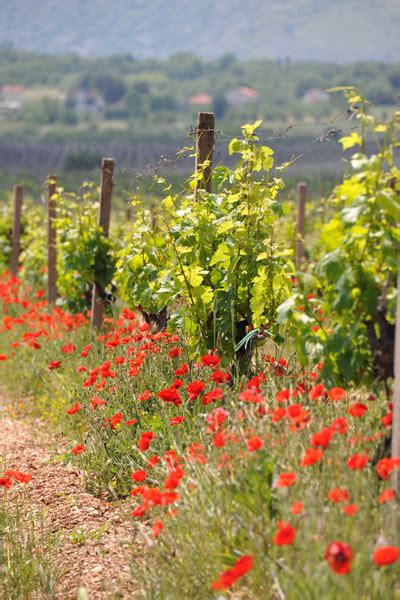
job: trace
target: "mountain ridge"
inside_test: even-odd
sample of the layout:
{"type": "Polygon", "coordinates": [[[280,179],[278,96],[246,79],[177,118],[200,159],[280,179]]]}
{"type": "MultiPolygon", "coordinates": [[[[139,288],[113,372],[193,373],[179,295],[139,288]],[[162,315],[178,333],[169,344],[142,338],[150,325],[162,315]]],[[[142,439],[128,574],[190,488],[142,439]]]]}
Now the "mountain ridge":
{"type": "Polygon", "coordinates": [[[167,3],[163,0],[116,0],[111,4],[106,0],[66,0],[62,3],[51,0],[1,0],[0,15],[0,45],[44,53],[60,53],[71,52],[86,56],[118,54],[131,54],[137,58],[163,58],[178,52],[192,52],[204,58],[213,58],[231,52],[243,59],[263,58],[301,60],[324,62],[351,62],[372,60],[394,62],[400,59],[400,2],[395,0],[253,0],[247,5],[239,0],[199,0],[195,1],[177,0],[167,3]]]}

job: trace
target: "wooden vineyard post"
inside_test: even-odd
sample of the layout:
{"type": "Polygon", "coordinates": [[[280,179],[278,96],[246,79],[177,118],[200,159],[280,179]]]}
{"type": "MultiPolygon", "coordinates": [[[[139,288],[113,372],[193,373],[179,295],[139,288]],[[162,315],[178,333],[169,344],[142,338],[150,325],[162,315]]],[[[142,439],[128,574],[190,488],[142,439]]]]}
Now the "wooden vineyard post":
{"type": "Polygon", "coordinates": [[[215,122],[215,117],[213,113],[205,112],[199,112],[197,129],[196,134],[196,152],[195,169],[196,173],[203,170],[203,178],[196,187],[195,192],[195,197],[199,188],[205,189],[207,192],[211,192],[212,168],[212,164],[214,144],[215,122]],[[203,164],[209,160],[209,164],[203,168],[203,164]]]}
{"type": "Polygon", "coordinates": [[[18,273],[19,260],[20,250],[21,216],[23,199],[23,187],[17,184],[14,188],[14,197],[13,220],[12,243],[12,248],[10,265],[11,271],[16,277],[18,273]]]}
{"type": "Polygon", "coordinates": [[[56,230],[54,226],[54,221],[57,216],[56,198],[54,197],[56,193],[57,181],[54,176],[49,176],[48,181],[48,284],[47,299],[49,304],[55,304],[58,295],[57,290],[57,260],[56,237],[56,230]]]}
{"type": "MultiPolygon", "coordinates": [[[[99,218],[99,225],[103,230],[104,235],[108,238],[110,221],[112,197],[113,181],[115,162],[113,158],[103,158],[101,166],[101,184],[100,195],[99,218]]],[[[99,329],[102,327],[105,306],[104,297],[104,291],[98,283],[94,282],[93,288],[91,325],[99,329]]]]}
{"type": "Polygon", "coordinates": [[[299,182],[297,186],[297,215],[296,238],[296,270],[299,271],[304,260],[305,254],[304,236],[305,234],[305,208],[307,192],[307,183],[303,182],[299,182]]]}

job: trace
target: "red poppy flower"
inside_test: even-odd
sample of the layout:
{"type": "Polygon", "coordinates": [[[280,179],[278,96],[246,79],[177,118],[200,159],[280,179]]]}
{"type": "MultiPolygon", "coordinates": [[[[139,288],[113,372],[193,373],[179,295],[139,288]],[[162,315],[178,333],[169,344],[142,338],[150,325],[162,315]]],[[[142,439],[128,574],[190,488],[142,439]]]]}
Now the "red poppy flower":
{"type": "Polygon", "coordinates": [[[301,465],[304,466],[310,466],[321,460],[323,457],[323,453],[321,450],[313,448],[307,448],[301,459],[301,465]]]}
{"type": "Polygon", "coordinates": [[[189,400],[192,401],[196,399],[201,393],[205,387],[205,383],[201,381],[197,380],[196,380],[192,382],[186,387],[189,395],[189,400]]]}
{"type": "Polygon", "coordinates": [[[351,504],[344,506],[342,509],[343,513],[344,513],[349,516],[352,516],[358,513],[359,509],[359,506],[356,504],[351,504]]]}
{"type": "Polygon", "coordinates": [[[223,383],[229,381],[230,377],[229,373],[223,373],[220,369],[216,369],[211,375],[209,379],[211,381],[222,384],[223,383]]]}
{"type": "Polygon", "coordinates": [[[391,488],[389,488],[382,491],[378,498],[378,502],[381,504],[392,501],[395,497],[395,490],[391,488]]]}
{"type": "Polygon", "coordinates": [[[27,483],[32,479],[33,475],[31,474],[26,474],[20,471],[12,469],[5,471],[5,475],[6,477],[10,477],[17,481],[21,483],[27,483]]]}
{"type": "Polygon", "coordinates": [[[339,387],[334,387],[329,390],[328,395],[329,400],[334,401],[338,401],[343,400],[347,398],[347,394],[345,390],[339,387]]]}
{"type": "Polygon", "coordinates": [[[309,399],[312,400],[316,400],[326,395],[326,390],[323,384],[318,384],[311,388],[311,389],[309,393],[309,399]]]}
{"type": "Polygon", "coordinates": [[[215,590],[226,589],[230,587],[234,584],[237,579],[243,576],[252,569],[254,564],[254,560],[252,555],[245,555],[236,561],[232,568],[225,571],[219,575],[218,579],[211,583],[211,588],[215,590]]]}
{"type": "Polygon", "coordinates": [[[159,462],[159,457],[158,455],[154,455],[154,456],[148,459],[147,462],[147,467],[150,469],[157,465],[159,462]]]}
{"type": "Polygon", "coordinates": [[[76,413],[81,410],[82,407],[80,406],[78,402],[76,402],[72,407],[66,410],[66,414],[71,415],[72,415],[76,413]]]}
{"type": "Polygon", "coordinates": [[[365,404],[359,403],[354,403],[352,404],[351,404],[348,410],[348,413],[352,416],[357,417],[361,417],[367,412],[368,408],[365,404]]]}
{"type": "Polygon", "coordinates": [[[284,388],[276,393],[275,398],[275,400],[279,403],[283,403],[288,401],[290,397],[290,391],[288,388],[284,388]]]}
{"type": "Polygon", "coordinates": [[[386,566],[395,563],[400,557],[400,548],[393,546],[385,546],[380,548],[373,553],[373,562],[378,566],[386,566]]]}
{"type": "Polygon", "coordinates": [[[311,439],[311,444],[314,446],[321,447],[325,449],[327,448],[334,434],[331,428],[323,428],[323,429],[313,435],[311,439]]]}
{"type": "Polygon", "coordinates": [[[178,347],[173,347],[175,348],[171,348],[167,355],[171,358],[175,358],[180,356],[182,353],[182,349],[178,347]]]}
{"type": "Polygon", "coordinates": [[[258,403],[262,402],[264,398],[263,397],[259,391],[254,387],[253,388],[244,390],[239,396],[239,399],[244,402],[251,403],[258,403]]]}
{"type": "Polygon", "coordinates": [[[131,474],[131,479],[136,482],[141,482],[145,480],[147,475],[146,471],[143,469],[141,469],[136,471],[131,474]]]}
{"type": "Polygon", "coordinates": [[[279,488],[292,486],[295,482],[297,478],[297,474],[293,472],[288,472],[290,473],[281,473],[278,478],[274,483],[274,487],[279,488]]]}
{"type": "Polygon", "coordinates": [[[174,468],[174,466],[180,463],[180,459],[176,454],[174,450],[170,450],[166,452],[163,454],[162,459],[170,468],[174,468]]]}
{"type": "Polygon", "coordinates": [[[146,512],[146,511],[143,505],[139,505],[137,508],[130,512],[132,517],[137,517],[139,518],[144,516],[146,512]]]}
{"type": "Polygon", "coordinates": [[[97,396],[96,395],[92,397],[90,401],[90,409],[94,410],[97,406],[100,406],[105,405],[105,401],[97,396]]]}
{"type": "Polygon", "coordinates": [[[348,502],[350,498],[349,492],[345,489],[341,488],[334,488],[328,492],[328,497],[332,502],[338,503],[343,502],[348,502]]]}
{"type": "Polygon", "coordinates": [[[174,371],[174,375],[176,376],[180,376],[188,373],[189,371],[188,365],[185,363],[183,363],[179,368],[174,371]]]}
{"type": "Polygon", "coordinates": [[[152,533],[154,537],[158,537],[162,532],[164,526],[161,520],[156,520],[153,524],[152,529],[152,533]]]}
{"type": "Polygon", "coordinates": [[[282,407],[273,410],[272,415],[272,422],[278,422],[287,416],[287,409],[282,407]]]}
{"type": "Polygon", "coordinates": [[[62,352],[66,354],[70,354],[76,351],[76,347],[75,345],[71,343],[67,343],[67,344],[62,346],[61,349],[62,352]]]}
{"type": "Polygon", "coordinates": [[[216,388],[204,394],[203,398],[202,399],[202,404],[205,405],[212,403],[223,398],[223,390],[220,388],[216,388]]]}
{"type": "Polygon", "coordinates": [[[51,370],[59,368],[61,364],[61,362],[56,360],[54,360],[50,362],[48,366],[48,369],[51,370]]]}
{"type": "Polygon", "coordinates": [[[215,367],[220,364],[220,359],[216,356],[212,354],[211,354],[206,355],[201,357],[201,362],[204,366],[208,366],[215,367]]]}
{"type": "Polygon", "coordinates": [[[139,395],[139,400],[141,401],[145,401],[151,398],[153,395],[149,390],[145,390],[142,394],[139,395]]]}
{"type": "Polygon", "coordinates": [[[264,445],[264,441],[258,436],[252,436],[246,440],[246,445],[249,452],[253,452],[258,450],[264,445]]]}
{"type": "Polygon", "coordinates": [[[109,420],[111,430],[115,430],[116,426],[120,424],[122,422],[123,418],[123,414],[121,412],[117,412],[119,413],[114,414],[109,420]]]}
{"type": "Polygon", "coordinates": [[[395,461],[391,458],[384,458],[379,461],[378,462],[376,468],[378,475],[380,478],[385,480],[389,480],[391,474],[395,467],[395,461]]]}
{"type": "Polygon", "coordinates": [[[209,432],[215,432],[221,429],[224,423],[229,416],[229,412],[222,407],[218,407],[206,416],[207,423],[209,424],[209,432]]]}
{"type": "Polygon", "coordinates": [[[12,481],[10,477],[0,477],[0,487],[4,487],[4,488],[8,489],[11,487],[12,483],[12,481]]]}
{"type": "Polygon", "coordinates": [[[217,432],[213,437],[213,444],[214,446],[219,448],[225,446],[227,442],[227,436],[225,433],[221,432],[217,432]]]}
{"type": "Polygon", "coordinates": [[[76,445],[71,451],[72,454],[77,455],[84,453],[86,451],[86,447],[84,445],[80,444],[76,445]]]}
{"type": "Polygon", "coordinates": [[[296,529],[292,527],[289,523],[286,523],[282,521],[278,521],[278,531],[275,535],[272,540],[273,544],[280,546],[285,545],[289,545],[294,542],[296,533],[296,529]]]}
{"type": "Polygon", "coordinates": [[[155,436],[154,432],[149,431],[151,432],[144,432],[142,433],[138,443],[138,447],[141,452],[146,451],[150,446],[152,440],[155,436]]]}
{"type": "Polygon", "coordinates": [[[184,471],[179,467],[170,472],[169,477],[164,481],[164,485],[165,489],[170,490],[174,489],[179,486],[181,481],[184,476],[184,471]]]}
{"type": "Polygon", "coordinates": [[[290,418],[295,419],[295,418],[300,416],[303,412],[301,404],[293,404],[289,406],[288,406],[287,410],[290,418]]]}
{"type": "Polygon", "coordinates": [[[176,426],[183,422],[184,421],[184,417],[182,416],[178,416],[170,418],[170,426],[176,426]]]}
{"type": "Polygon", "coordinates": [[[181,397],[180,397],[179,393],[175,387],[171,386],[170,387],[162,390],[157,394],[159,398],[161,398],[162,401],[167,403],[171,403],[177,406],[178,405],[182,403],[181,397]]]}
{"type": "Polygon", "coordinates": [[[297,501],[299,502],[294,503],[290,509],[290,511],[293,515],[297,515],[303,512],[304,508],[303,504],[301,501],[297,501]]]}
{"type": "Polygon", "coordinates": [[[124,308],[121,312],[121,316],[125,319],[130,320],[134,320],[135,318],[135,313],[131,310],[128,308],[124,308]]]}
{"type": "Polygon", "coordinates": [[[171,504],[173,504],[178,501],[180,497],[177,493],[169,491],[160,494],[160,504],[163,506],[167,506],[171,504]]]}
{"type": "Polygon", "coordinates": [[[351,565],[353,558],[353,554],[351,549],[349,545],[345,543],[337,541],[334,541],[329,544],[326,550],[324,557],[331,569],[336,573],[340,575],[344,575],[349,573],[351,565]]]}
{"type": "Polygon", "coordinates": [[[265,373],[259,373],[248,380],[247,385],[247,389],[256,388],[259,392],[260,390],[260,385],[266,381],[266,377],[265,373]]]}
{"type": "Polygon", "coordinates": [[[391,426],[393,421],[393,414],[392,412],[388,412],[385,416],[380,419],[382,424],[387,428],[391,426]]]}
{"type": "Polygon", "coordinates": [[[350,456],[347,461],[346,463],[349,468],[353,470],[360,470],[364,468],[368,462],[369,459],[367,455],[363,454],[355,454],[351,456],[350,456]]]}
{"type": "Polygon", "coordinates": [[[347,432],[349,428],[349,424],[346,418],[342,417],[339,417],[333,421],[331,427],[333,431],[342,435],[346,433],[347,432]]]}

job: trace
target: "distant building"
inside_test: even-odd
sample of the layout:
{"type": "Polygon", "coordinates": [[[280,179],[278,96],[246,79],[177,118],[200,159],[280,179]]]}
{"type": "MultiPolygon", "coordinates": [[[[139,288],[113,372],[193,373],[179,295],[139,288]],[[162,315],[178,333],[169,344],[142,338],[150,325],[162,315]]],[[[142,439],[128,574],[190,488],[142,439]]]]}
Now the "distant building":
{"type": "Polygon", "coordinates": [[[260,96],[259,92],[252,88],[245,86],[240,86],[229,91],[225,95],[225,99],[231,106],[240,107],[253,102],[256,102],[260,96]]]}
{"type": "Polygon", "coordinates": [[[17,110],[22,107],[24,98],[25,90],[24,86],[20,85],[4,85],[0,90],[0,109],[5,111],[10,110],[17,110]]]}
{"type": "Polygon", "coordinates": [[[67,102],[70,107],[74,110],[79,113],[88,112],[96,114],[100,112],[104,107],[104,102],[100,95],[94,92],[87,90],[82,89],[78,89],[73,91],[68,95],[67,102]]]}
{"type": "Polygon", "coordinates": [[[188,100],[188,105],[191,106],[202,106],[212,104],[213,100],[213,97],[205,93],[200,93],[190,97],[188,100]]]}
{"type": "Polygon", "coordinates": [[[329,94],[325,91],[318,88],[313,88],[306,91],[303,97],[303,102],[306,104],[314,104],[320,102],[329,102],[329,94]]]}

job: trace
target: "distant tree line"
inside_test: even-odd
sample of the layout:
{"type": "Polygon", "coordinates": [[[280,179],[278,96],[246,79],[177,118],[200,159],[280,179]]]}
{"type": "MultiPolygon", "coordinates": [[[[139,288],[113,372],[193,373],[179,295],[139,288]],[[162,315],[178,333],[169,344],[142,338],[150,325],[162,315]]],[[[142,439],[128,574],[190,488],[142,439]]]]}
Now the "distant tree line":
{"type": "Polygon", "coordinates": [[[178,133],[192,121],[198,110],[213,110],[222,129],[228,131],[245,121],[260,118],[272,126],[307,120],[325,120],[344,107],[340,95],[326,95],[325,90],[330,87],[350,84],[359,87],[366,97],[377,102],[380,108],[396,105],[400,91],[400,64],[360,63],[342,65],[283,61],[255,60],[244,62],[229,54],[212,61],[203,60],[191,54],[177,54],[163,61],[153,59],[137,60],[128,54],[101,58],[85,58],[74,55],[41,55],[4,48],[0,50],[0,101],[2,86],[19,85],[25,86],[26,92],[22,108],[7,115],[7,119],[0,119],[0,132],[34,134],[42,125],[47,127],[42,131],[63,137],[70,129],[80,133],[85,128],[100,132],[104,123],[114,123],[116,137],[119,121],[136,134],[159,131],[160,139],[164,136],[166,127],[174,127],[178,133]]]}

